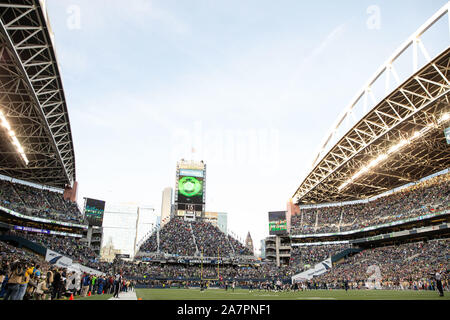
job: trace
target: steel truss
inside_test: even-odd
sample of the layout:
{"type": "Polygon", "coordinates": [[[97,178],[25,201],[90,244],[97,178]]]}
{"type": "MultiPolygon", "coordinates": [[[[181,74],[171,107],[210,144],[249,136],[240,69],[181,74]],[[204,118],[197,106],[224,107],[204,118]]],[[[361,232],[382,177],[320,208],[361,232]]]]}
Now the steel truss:
{"type": "MultiPolygon", "coordinates": [[[[11,125],[29,160],[28,166],[24,164],[11,146],[3,138],[0,144],[0,173],[16,178],[61,188],[73,184],[76,178],[74,150],[69,118],[59,69],[52,41],[52,35],[45,10],[41,1],[25,0],[10,0],[0,2],[0,107],[11,125]]],[[[0,127],[0,135],[4,134],[0,127]]]]}
{"type": "MultiPolygon", "coordinates": [[[[449,14],[449,2],[407,40],[380,69],[366,87],[346,109],[326,139],[314,162],[313,167],[301,184],[293,196],[296,202],[303,204],[337,202],[364,199],[381,193],[450,167],[450,149],[446,142],[443,130],[450,125],[450,121],[444,116],[450,114],[450,46],[432,60],[420,40],[421,36],[438,20],[449,14]],[[371,95],[371,88],[383,73],[396,75],[392,64],[411,46],[413,47],[413,63],[412,76],[387,95],[364,116],[330,148],[329,144],[346,118],[351,117],[353,107],[360,101],[371,95]],[[414,136],[414,140],[404,146],[373,167],[368,165],[381,155],[386,155],[390,149],[401,141],[411,139],[416,132],[424,132],[418,137],[414,136]],[[421,69],[417,70],[418,48],[422,51],[428,63],[421,69]]],[[[443,40],[449,43],[450,29],[449,19],[449,32],[443,40]]]]}

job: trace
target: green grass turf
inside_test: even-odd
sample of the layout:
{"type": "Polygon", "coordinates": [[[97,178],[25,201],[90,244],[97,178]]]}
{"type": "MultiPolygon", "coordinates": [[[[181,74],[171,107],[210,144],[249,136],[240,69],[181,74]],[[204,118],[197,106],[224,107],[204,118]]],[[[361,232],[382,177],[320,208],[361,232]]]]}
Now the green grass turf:
{"type": "Polygon", "coordinates": [[[203,292],[198,289],[136,289],[137,298],[144,300],[428,300],[433,299],[444,300],[450,300],[450,293],[445,292],[443,297],[439,297],[438,291],[403,291],[381,290],[350,290],[346,293],[345,290],[319,290],[292,292],[268,292],[255,290],[251,293],[247,290],[241,289],[237,289],[233,292],[232,290],[225,291],[224,289],[209,289],[203,292]]]}

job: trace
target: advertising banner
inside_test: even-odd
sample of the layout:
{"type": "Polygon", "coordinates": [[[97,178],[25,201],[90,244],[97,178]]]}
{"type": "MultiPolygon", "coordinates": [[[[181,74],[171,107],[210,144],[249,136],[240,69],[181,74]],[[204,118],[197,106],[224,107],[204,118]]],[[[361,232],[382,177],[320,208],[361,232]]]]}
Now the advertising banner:
{"type": "Polygon", "coordinates": [[[299,282],[312,279],[313,277],[321,275],[331,270],[332,266],[331,257],[329,257],[329,258],[317,264],[312,268],[308,270],[293,276],[291,280],[292,280],[292,283],[299,282]]]}
{"type": "Polygon", "coordinates": [[[50,232],[49,230],[36,228],[31,227],[19,226],[14,226],[14,230],[24,231],[31,232],[42,233],[49,234],[50,232]]]}
{"type": "Polygon", "coordinates": [[[77,263],[76,263],[71,266],[72,269],[78,270],[82,273],[87,272],[85,273],[97,275],[98,276],[105,275],[105,274],[97,270],[87,267],[84,266],[77,263]]]}
{"type": "Polygon", "coordinates": [[[73,263],[73,260],[52,250],[47,249],[45,260],[49,262],[50,264],[58,267],[65,268],[69,271],[74,271],[79,274],[85,272],[90,274],[94,274],[100,276],[105,274],[94,269],[81,265],[77,263],[73,263]]]}
{"type": "Polygon", "coordinates": [[[58,267],[67,268],[71,267],[72,263],[72,259],[69,258],[49,249],[47,249],[45,260],[49,262],[52,265],[54,265],[58,267]]]}

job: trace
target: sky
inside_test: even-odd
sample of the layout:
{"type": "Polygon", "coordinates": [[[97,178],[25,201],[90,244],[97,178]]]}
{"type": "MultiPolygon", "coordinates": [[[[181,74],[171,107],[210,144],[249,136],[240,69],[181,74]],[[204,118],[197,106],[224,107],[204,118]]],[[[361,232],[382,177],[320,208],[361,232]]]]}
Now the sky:
{"type": "Polygon", "coordinates": [[[160,213],[162,192],[165,187],[175,187],[176,162],[181,158],[203,160],[207,163],[206,211],[228,212],[228,229],[244,239],[249,231],[257,248],[261,239],[268,237],[268,211],[286,210],[286,204],[302,181],[325,134],[354,95],[401,43],[447,2],[443,0],[362,1],[358,0],[329,1],[207,0],[176,1],[172,0],[47,0],[47,8],[65,92],[74,143],[79,203],[85,197],[100,199],[110,203],[126,202],[152,206],[160,213]]]}

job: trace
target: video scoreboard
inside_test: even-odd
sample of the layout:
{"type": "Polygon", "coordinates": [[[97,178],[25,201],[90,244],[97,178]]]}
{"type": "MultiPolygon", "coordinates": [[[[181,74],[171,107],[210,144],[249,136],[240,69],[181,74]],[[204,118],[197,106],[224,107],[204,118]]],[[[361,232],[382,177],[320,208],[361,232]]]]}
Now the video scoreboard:
{"type": "Polygon", "coordinates": [[[105,206],[105,201],[95,199],[87,198],[86,198],[85,202],[85,206],[84,210],[85,216],[88,221],[89,225],[94,226],[102,226],[105,206]]]}
{"type": "Polygon", "coordinates": [[[288,229],[287,212],[285,211],[278,211],[274,212],[269,212],[269,235],[285,235],[289,234],[288,229]]]}
{"type": "Polygon", "coordinates": [[[205,193],[206,165],[202,162],[180,160],[177,164],[176,186],[175,199],[175,216],[182,217],[186,220],[194,220],[197,218],[203,217],[205,208],[205,193]]]}

